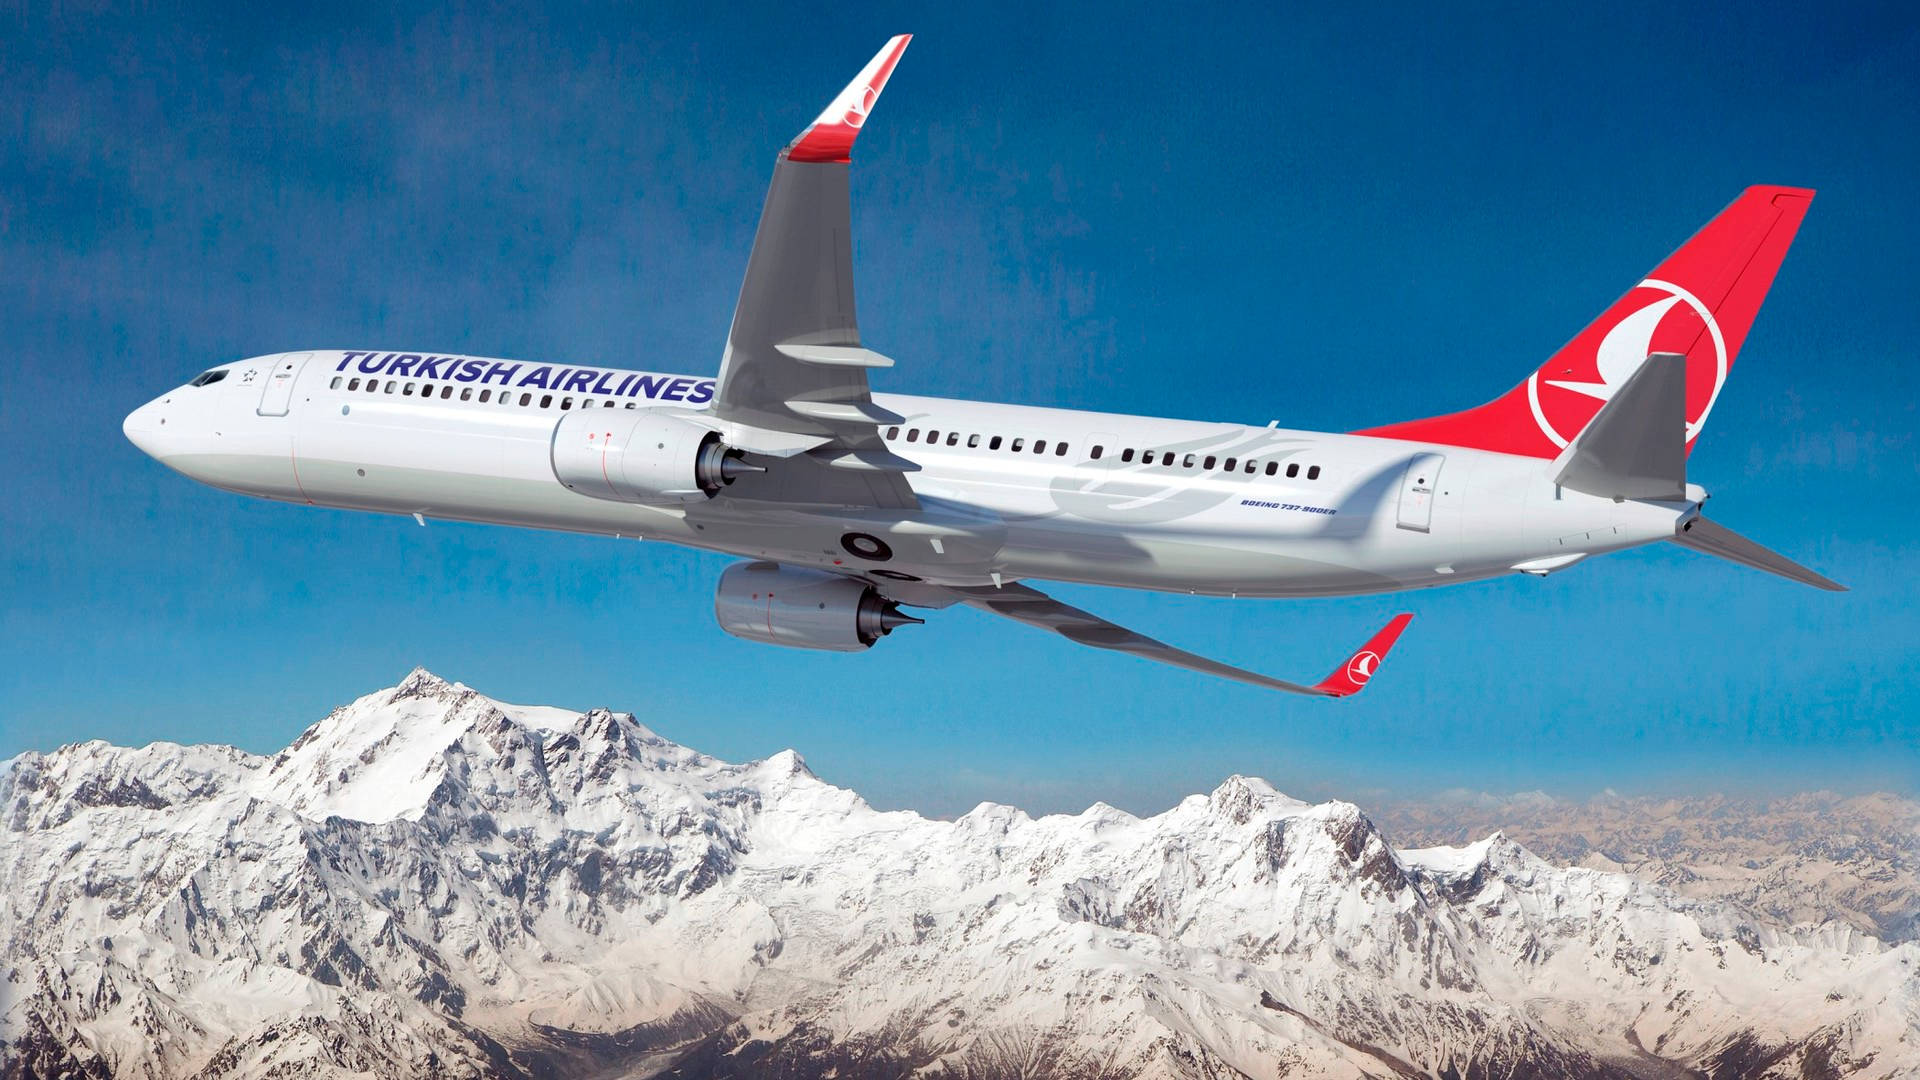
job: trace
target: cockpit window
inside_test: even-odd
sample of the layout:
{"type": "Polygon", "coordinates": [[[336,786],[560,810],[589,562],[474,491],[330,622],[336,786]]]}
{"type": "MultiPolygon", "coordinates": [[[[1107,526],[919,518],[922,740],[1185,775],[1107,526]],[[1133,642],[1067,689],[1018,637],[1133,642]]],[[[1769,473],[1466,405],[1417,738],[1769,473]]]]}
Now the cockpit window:
{"type": "Polygon", "coordinates": [[[229,369],[213,369],[201,373],[188,384],[193,387],[200,387],[212,384],[220,381],[227,377],[229,369]]]}

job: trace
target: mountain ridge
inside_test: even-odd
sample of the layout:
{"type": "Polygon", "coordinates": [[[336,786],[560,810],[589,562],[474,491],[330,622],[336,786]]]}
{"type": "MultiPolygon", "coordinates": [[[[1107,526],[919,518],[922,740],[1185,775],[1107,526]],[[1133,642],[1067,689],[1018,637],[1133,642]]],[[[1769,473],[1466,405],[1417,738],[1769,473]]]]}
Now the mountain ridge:
{"type": "Polygon", "coordinates": [[[662,738],[630,714],[508,705],[418,669],[400,683],[332,711],[276,755],[158,743],[131,750],[93,741],[0,762],[1,894],[0,1076],[327,1076],[362,1070],[466,1076],[622,1075],[1247,1076],[1561,1075],[1589,1077],[1895,1075],[1920,1067],[1920,944],[1889,945],[1843,920],[1791,928],[1761,923],[1738,905],[1690,897],[1606,869],[1555,866],[1499,833],[1462,847],[1396,848],[1353,803],[1307,804],[1241,775],[1146,818],[1103,805],[1043,818],[988,802],[949,822],[874,807],[813,775],[795,750],[733,765],[662,738]]]}

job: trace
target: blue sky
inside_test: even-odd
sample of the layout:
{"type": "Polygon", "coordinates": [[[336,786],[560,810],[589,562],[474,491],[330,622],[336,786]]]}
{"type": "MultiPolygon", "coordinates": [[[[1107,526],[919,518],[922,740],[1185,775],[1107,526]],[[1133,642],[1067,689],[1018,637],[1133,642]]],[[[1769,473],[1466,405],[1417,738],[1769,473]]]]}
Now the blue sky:
{"type": "Polygon", "coordinates": [[[1023,5],[747,14],[726,7],[397,13],[5,14],[0,85],[0,455],[0,756],[81,739],[219,741],[273,751],[332,706],[424,665],[508,700],[628,708],[669,737],[735,760],[796,746],[818,773],[885,804],[951,813],[988,798],[1046,811],[1105,801],[1152,810],[1237,770],[1311,798],[1434,791],[1920,789],[1920,621],[1912,578],[1920,500],[1916,405],[1920,32],[1906,8],[1777,5],[1725,15],[1662,8],[1187,12],[1166,6],[1036,12],[1023,5]],[[1691,461],[1719,519],[1855,587],[1832,597],[1662,545],[1563,573],[1383,599],[1238,602],[1060,587],[1061,596],[1187,647],[1288,677],[1316,677],[1395,610],[1418,613],[1382,678],[1353,702],[1300,701],[1078,647],[974,612],[947,612],[859,657],[789,652],[729,639],[711,623],[711,587],[727,559],[670,547],[309,510],[245,500],[193,484],[143,457],[119,434],[125,412],[205,366],[243,356],[306,347],[403,348],[712,373],[774,155],[892,32],[917,34],[855,154],[855,269],[864,337],[900,362],[881,389],[1339,430],[1453,410],[1503,392],[1749,183],[1809,185],[1821,191],[1691,461]]]}

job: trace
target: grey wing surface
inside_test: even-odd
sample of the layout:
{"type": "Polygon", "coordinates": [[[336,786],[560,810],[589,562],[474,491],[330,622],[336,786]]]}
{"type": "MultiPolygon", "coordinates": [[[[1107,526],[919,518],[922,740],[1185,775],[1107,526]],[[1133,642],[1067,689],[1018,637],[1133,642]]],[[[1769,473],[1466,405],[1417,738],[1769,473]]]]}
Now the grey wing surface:
{"type": "Polygon", "coordinates": [[[901,420],[872,401],[866,372],[893,362],[862,346],[855,310],[850,231],[849,157],[852,142],[909,39],[894,37],[815,122],[780,154],[764,206],[728,338],[713,403],[705,418],[731,446],[775,459],[768,474],[740,483],[729,495],[786,502],[912,509],[919,505],[903,474],[917,467],[890,453],[880,435],[880,426],[901,420]]]}
{"type": "Polygon", "coordinates": [[[1411,617],[1407,614],[1398,615],[1329,677],[1311,686],[1274,678],[1184,651],[1057,600],[1026,585],[1016,583],[998,587],[946,587],[970,606],[1053,632],[1079,644],[1127,653],[1141,658],[1270,689],[1311,696],[1338,697],[1355,693],[1367,683],[1411,617]]]}

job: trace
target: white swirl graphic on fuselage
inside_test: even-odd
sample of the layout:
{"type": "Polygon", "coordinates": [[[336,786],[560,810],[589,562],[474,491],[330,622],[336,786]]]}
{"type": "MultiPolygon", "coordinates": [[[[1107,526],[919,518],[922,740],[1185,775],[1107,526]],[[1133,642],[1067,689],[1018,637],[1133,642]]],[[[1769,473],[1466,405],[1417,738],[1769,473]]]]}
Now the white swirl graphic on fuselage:
{"type": "MultiPolygon", "coordinates": [[[[1112,452],[1098,461],[1082,461],[1084,467],[1110,469],[1110,477],[1094,479],[1070,475],[1054,478],[1049,492],[1060,514],[1111,524],[1159,524],[1194,516],[1241,497],[1243,487],[1265,474],[1195,468],[1124,463],[1112,452]],[[1191,481],[1202,478],[1233,481],[1233,489],[1223,491],[1212,485],[1198,486],[1191,481]]],[[[1155,455],[1172,452],[1182,463],[1188,454],[1259,461],[1261,471],[1267,461],[1284,461],[1310,448],[1310,442],[1300,439],[1234,432],[1220,436],[1153,447],[1155,455]]],[[[1035,515],[1032,519],[1055,516],[1035,515]]]]}

